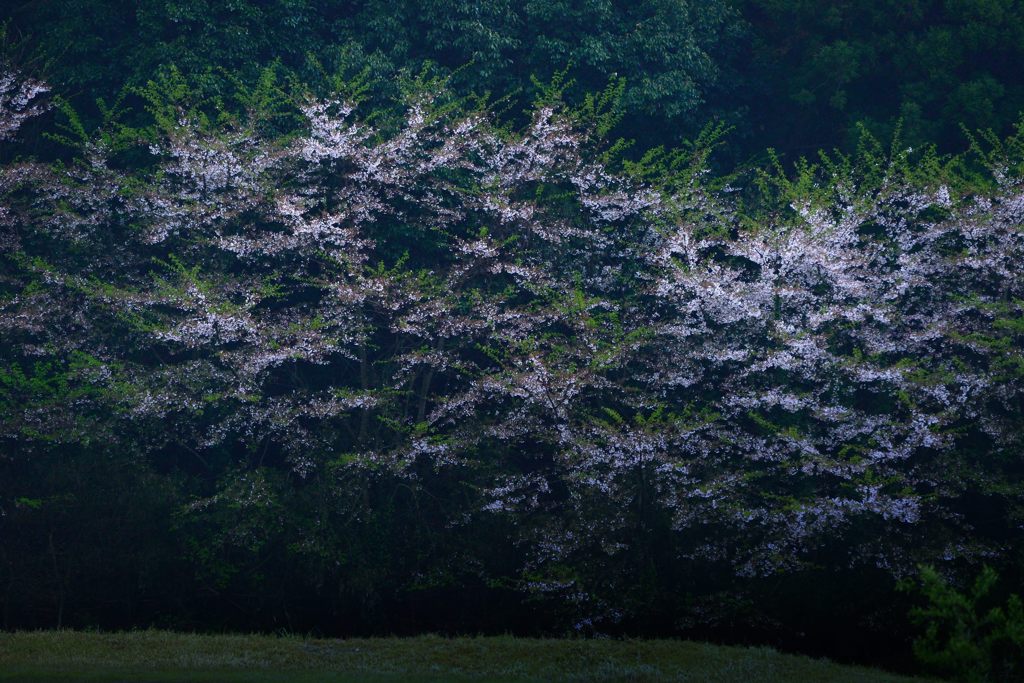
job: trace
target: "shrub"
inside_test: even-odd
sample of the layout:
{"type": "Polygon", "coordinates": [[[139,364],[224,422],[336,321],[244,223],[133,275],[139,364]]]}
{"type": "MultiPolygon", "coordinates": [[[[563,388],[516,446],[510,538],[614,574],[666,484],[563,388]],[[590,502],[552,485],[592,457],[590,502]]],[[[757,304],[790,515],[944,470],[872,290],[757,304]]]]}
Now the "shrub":
{"type": "Polygon", "coordinates": [[[924,565],[921,569],[919,591],[928,604],[913,608],[910,613],[911,621],[924,628],[924,634],[914,641],[914,653],[922,664],[939,674],[950,676],[959,681],[1020,681],[1024,675],[1024,609],[1019,595],[1011,594],[1003,605],[995,604],[993,592],[998,580],[997,572],[986,565],[968,590],[961,592],[949,584],[934,567],[924,565]]]}

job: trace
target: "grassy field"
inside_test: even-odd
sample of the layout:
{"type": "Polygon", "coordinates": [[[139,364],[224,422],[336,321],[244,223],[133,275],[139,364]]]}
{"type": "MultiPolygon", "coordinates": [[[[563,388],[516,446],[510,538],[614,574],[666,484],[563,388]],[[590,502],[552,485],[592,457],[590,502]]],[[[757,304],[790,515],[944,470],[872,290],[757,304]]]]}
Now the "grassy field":
{"type": "Polygon", "coordinates": [[[843,666],[823,660],[781,654],[767,648],[736,648],[667,640],[542,640],[507,637],[445,638],[437,637],[317,640],[294,636],[196,635],[157,631],[118,633],[52,631],[0,633],[0,681],[190,682],[261,683],[287,683],[508,682],[644,682],[677,681],[719,683],[767,683],[796,681],[908,683],[925,679],[903,677],[871,669],[843,666]]]}

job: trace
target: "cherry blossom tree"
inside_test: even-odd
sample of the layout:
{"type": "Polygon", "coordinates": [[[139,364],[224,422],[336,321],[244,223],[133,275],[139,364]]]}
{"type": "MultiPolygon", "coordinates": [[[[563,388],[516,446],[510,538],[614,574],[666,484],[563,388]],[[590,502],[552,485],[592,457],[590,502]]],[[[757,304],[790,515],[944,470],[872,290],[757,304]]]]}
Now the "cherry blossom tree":
{"type": "MultiPolygon", "coordinates": [[[[211,546],[243,564],[284,548],[318,578],[352,570],[350,542],[388,511],[399,491],[417,512],[395,548],[427,543],[426,559],[395,564],[402,581],[428,583],[446,572],[469,572],[561,606],[567,623],[585,631],[633,623],[666,594],[688,595],[684,577],[705,576],[707,590],[739,595],[765,576],[795,576],[821,566],[838,573],[866,568],[898,580],[924,561],[953,565],[1010,556],[1023,511],[1020,488],[1024,185],[1007,165],[984,197],[912,180],[894,170],[872,185],[837,173],[814,192],[797,192],[785,211],[746,216],[727,191],[712,191],[699,169],[656,180],[607,164],[592,127],[558,102],[537,107],[524,130],[504,130],[485,112],[449,106],[442,91],[419,90],[402,103],[400,117],[375,126],[351,100],[307,96],[297,108],[305,124],[294,136],[272,136],[261,130],[259,112],[218,122],[182,105],[127,144],[102,131],[83,141],[67,164],[16,158],[0,170],[3,277],[0,323],[4,369],[2,439],[15,459],[58,443],[115,442],[147,462],[187,462],[207,480],[183,506],[180,524],[203,542],[194,562],[213,584],[229,580],[209,562],[211,546]],[[502,546],[517,565],[497,567],[481,555],[502,546]],[[996,531],[985,517],[1000,509],[996,531]]],[[[44,85],[7,71],[0,80],[0,136],[13,139],[23,120],[44,110],[44,85]]]]}

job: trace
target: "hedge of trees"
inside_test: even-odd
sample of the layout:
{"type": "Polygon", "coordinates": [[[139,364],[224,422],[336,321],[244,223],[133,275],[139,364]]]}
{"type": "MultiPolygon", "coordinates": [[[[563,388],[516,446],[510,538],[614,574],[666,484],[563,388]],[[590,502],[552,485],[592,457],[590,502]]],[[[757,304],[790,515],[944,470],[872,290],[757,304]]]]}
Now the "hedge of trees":
{"type": "Polygon", "coordinates": [[[863,142],[856,157],[824,156],[821,164],[723,179],[707,171],[708,147],[638,156],[608,138],[619,116],[617,84],[572,106],[559,79],[543,88],[524,126],[511,128],[487,104],[454,96],[440,79],[406,81],[391,108],[376,110],[365,82],[337,79],[327,93],[276,81],[274,68],[225,103],[204,97],[175,69],[137,92],[139,115],[108,114],[93,131],[41,82],[9,68],[0,82],[3,144],[0,309],[0,577],[5,627],[162,625],[182,628],[315,629],[325,633],[464,632],[687,634],[855,655],[870,641],[881,655],[906,648],[908,598],[896,589],[926,562],[956,583],[991,565],[1012,585],[1021,575],[1024,300],[1024,136],[976,142],[974,156],[951,159],[863,142]]]}

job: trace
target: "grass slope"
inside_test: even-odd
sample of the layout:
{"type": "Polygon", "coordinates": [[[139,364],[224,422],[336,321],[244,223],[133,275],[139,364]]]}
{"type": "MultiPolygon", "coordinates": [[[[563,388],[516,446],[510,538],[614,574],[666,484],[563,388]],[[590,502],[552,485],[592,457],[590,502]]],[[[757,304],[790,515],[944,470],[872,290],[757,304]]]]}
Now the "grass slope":
{"type": "Polygon", "coordinates": [[[781,654],[769,649],[727,647],[672,640],[544,640],[507,637],[445,638],[437,637],[316,640],[296,636],[196,635],[157,631],[109,633],[50,631],[0,633],[0,681],[188,682],[263,683],[292,683],[503,682],[651,682],[766,683],[800,681],[827,683],[924,681],[869,669],[837,665],[828,661],[781,654]]]}

